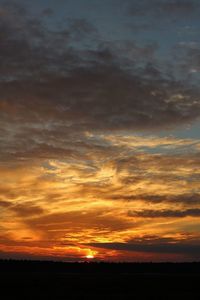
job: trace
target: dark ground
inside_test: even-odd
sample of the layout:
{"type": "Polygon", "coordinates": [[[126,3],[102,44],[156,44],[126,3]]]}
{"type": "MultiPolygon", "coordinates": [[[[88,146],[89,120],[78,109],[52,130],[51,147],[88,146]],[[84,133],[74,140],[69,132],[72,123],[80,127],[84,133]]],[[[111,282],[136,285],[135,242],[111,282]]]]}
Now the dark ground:
{"type": "Polygon", "coordinates": [[[56,299],[95,299],[133,299],[137,300],[142,299],[177,299],[200,300],[200,263],[120,263],[116,264],[112,263],[68,263],[21,261],[0,261],[0,299],[28,299],[56,299]]]}

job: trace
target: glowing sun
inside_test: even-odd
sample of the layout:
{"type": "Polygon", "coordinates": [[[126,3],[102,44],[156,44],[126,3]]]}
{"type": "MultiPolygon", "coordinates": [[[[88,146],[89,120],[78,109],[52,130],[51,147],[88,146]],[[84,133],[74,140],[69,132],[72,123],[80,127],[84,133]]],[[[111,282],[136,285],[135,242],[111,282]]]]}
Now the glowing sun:
{"type": "Polygon", "coordinates": [[[94,255],[90,254],[85,257],[88,259],[94,259],[94,255]]]}

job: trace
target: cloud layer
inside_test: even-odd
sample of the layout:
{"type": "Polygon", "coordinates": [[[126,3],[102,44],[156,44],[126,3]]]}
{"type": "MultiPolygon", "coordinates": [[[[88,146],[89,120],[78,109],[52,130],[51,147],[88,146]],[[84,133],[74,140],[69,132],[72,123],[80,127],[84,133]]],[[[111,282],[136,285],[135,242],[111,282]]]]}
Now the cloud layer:
{"type": "MultiPolygon", "coordinates": [[[[196,259],[199,250],[200,180],[199,164],[200,140],[169,135],[172,129],[193,124],[200,117],[200,101],[198,85],[188,77],[191,71],[198,70],[198,45],[175,44],[171,52],[175,64],[160,58],[161,45],[155,40],[141,42],[136,39],[106,39],[102,32],[88,20],[83,18],[63,19],[59,26],[53,18],[53,12],[50,8],[37,15],[33,15],[24,7],[8,3],[0,6],[0,94],[0,207],[1,211],[0,238],[0,250],[3,257],[11,255],[60,258],[67,257],[68,260],[84,259],[87,254],[94,254],[100,259],[151,259],[156,259],[158,252],[161,259],[196,259]],[[161,130],[167,130],[167,136],[161,135],[161,130]],[[181,46],[181,55],[175,59],[181,46]],[[149,243],[147,236],[153,237],[149,243]],[[181,77],[180,70],[185,72],[181,77]]],[[[129,16],[136,18],[149,14],[153,16],[171,14],[181,19],[188,12],[192,14],[196,8],[196,2],[182,1],[154,1],[150,4],[146,0],[129,7],[129,16]]]]}

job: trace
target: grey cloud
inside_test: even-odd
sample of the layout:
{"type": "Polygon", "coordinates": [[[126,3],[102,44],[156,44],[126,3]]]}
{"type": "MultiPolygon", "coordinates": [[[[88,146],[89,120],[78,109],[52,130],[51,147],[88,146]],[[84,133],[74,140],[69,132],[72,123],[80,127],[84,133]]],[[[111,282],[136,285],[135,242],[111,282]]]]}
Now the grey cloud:
{"type": "Polygon", "coordinates": [[[38,121],[41,119],[48,121],[64,121],[70,124],[73,131],[73,126],[78,126],[85,130],[92,128],[98,130],[131,129],[139,130],[146,129],[156,129],[166,127],[171,127],[195,120],[200,115],[200,107],[198,96],[195,92],[187,91],[183,86],[170,82],[163,82],[159,80],[156,82],[146,80],[121,70],[115,67],[102,67],[101,65],[87,69],[74,69],[70,75],[63,78],[53,77],[46,78],[43,82],[25,81],[18,81],[0,84],[3,98],[2,105],[2,117],[7,118],[11,113],[14,120],[29,120],[38,121]],[[174,98],[181,93],[182,97],[178,102],[174,98]]]}
{"type": "MultiPolygon", "coordinates": [[[[149,194],[125,195],[116,195],[111,197],[111,199],[116,200],[123,200],[130,201],[141,200],[146,202],[155,203],[160,203],[164,202],[171,203],[182,203],[186,205],[196,205],[200,204],[200,194],[196,193],[192,194],[183,194],[185,193],[178,195],[163,195],[155,194],[153,195],[149,194]]],[[[183,216],[188,214],[189,215],[194,214],[194,215],[199,213],[199,210],[195,208],[194,210],[192,209],[187,210],[184,212],[179,211],[180,215],[178,216],[183,216]]],[[[176,214],[176,211],[168,211],[168,213],[171,213],[171,215],[176,214]]],[[[164,212],[160,212],[160,215],[167,213],[167,211],[166,212],[162,211],[164,212]]],[[[152,211],[152,216],[154,213],[154,211],[152,211]]],[[[159,213],[158,211],[158,215],[159,217],[159,213]]],[[[145,210],[144,213],[145,215],[145,210]]]]}
{"type": "Polygon", "coordinates": [[[157,244],[143,243],[91,243],[87,245],[89,245],[98,248],[110,249],[115,250],[131,251],[136,252],[156,253],[175,254],[182,254],[186,256],[190,256],[194,255],[199,257],[200,247],[200,243],[198,242],[197,244],[183,243],[175,242],[177,243],[161,243],[157,244]]]}
{"type": "Polygon", "coordinates": [[[128,5],[128,9],[127,10],[128,14],[131,18],[127,24],[130,30],[137,34],[142,31],[146,31],[167,32],[170,25],[173,21],[175,27],[174,30],[179,30],[175,26],[179,24],[178,21],[188,19],[186,20],[196,19],[198,20],[200,10],[200,6],[198,0],[154,0],[150,1],[146,0],[142,0],[138,1],[131,0],[127,1],[128,5]]]}
{"type": "Polygon", "coordinates": [[[43,9],[41,15],[42,13],[43,18],[44,16],[47,17],[51,17],[54,13],[53,9],[46,7],[48,8],[43,9]]]}
{"type": "Polygon", "coordinates": [[[96,28],[88,21],[85,19],[72,19],[71,21],[70,19],[69,33],[71,33],[71,36],[76,39],[79,39],[83,37],[91,37],[91,35],[94,35],[94,37],[98,37],[98,33],[96,28]]]}
{"type": "MultiPolygon", "coordinates": [[[[2,94],[5,102],[3,112],[8,113],[9,107],[14,105],[15,114],[27,114],[45,118],[45,114],[50,118],[59,118],[80,123],[83,128],[106,129],[126,129],[130,128],[137,129],[164,127],[190,121],[199,116],[200,110],[198,98],[198,94],[185,87],[181,83],[173,82],[164,78],[158,69],[156,78],[155,76],[156,67],[152,65],[150,69],[147,63],[142,74],[135,65],[129,71],[120,65],[120,59],[115,50],[116,44],[110,45],[106,55],[105,49],[101,49],[97,42],[96,50],[89,49],[83,52],[79,49],[72,46],[68,33],[81,30],[90,34],[89,26],[85,20],[74,21],[72,28],[66,29],[66,37],[63,30],[53,32],[43,26],[40,20],[29,18],[17,19],[18,27],[13,31],[15,25],[12,19],[8,23],[7,18],[1,20],[0,24],[3,43],[0,51],[1,69],[1,84],[2,94]],[[184,97],[177,102],[169,97],[181,93],[184,97]]],[[[152,56],[155,46],[151,45],[143,47],[137,46],[132,41],[116,45],[126,53],[129,48],[129,61],[131,54],[133,62],[141,55],[141,62],[152,56]]]]}
{"type": "Polygon", "coordinates": [[[177,66],[176,65],[177,70],[180,74],[184,74],[188,81],[189,81],[192,77],[194,82],[195,78],[195,73],[197,74],[197,78],[198,78],[198,74],[200,70],[200,44],[197,42],[181,42],[173,47],[172,52],[172,56],[175,61],[177,66]]]}
{"type": "Polygon", "coordinates": [[[130,1],[129,13],[133,16],[139,16],[150,15],[160,17],[172,18],[173,16],[180,17],[188,16],[188,14],[194,14],[200,7],[198,1],[194,0],[154,0],[150,1],[146,0],[142,0],[140,1],[130,1]]]}
{"type": "Polygon", "coordinates": [[[180,14],[184,16],[185,15],[189,15],[187,14],[193,13],[198,9],[200,8],[199,5],[198,1],[194,0],[169,0],[165,1],[160,1],[160,6],[158,0],[157,3],[161,10],[164,12],[172,14],[176,14],[178,15],[180,14]]]}
{"type": "Polygon", "coordinates": [[[110,43],[106,41],[98,41],[95,28],[85,20],[73,20],[64,28],[53,31],[46,27],[40,18],[33,17],[23,8],[16,9],[11,6],[2,7],[4,14],[0,21],[0,33],[2,44],[0,51],[0,84],[1,94],[0,109],[1,127],[5,128],[1,139],[3,160],[20,157],[55,157],[56,153],[62,156],[71,155],[78,142],[84,144],[83,131],[101,131],[105,132],[120,130],[158,130],[162,128],[170,128],[196,120],[200,115],[199,91],[178,81],[174,81],[165,75],[159,67],[154,64],[153,59],[158,45],[153,43],[141,46],[132,41],[122,41],[110,43]],[[74,46],[72,36],[77,34],[87,38],[87,49],[82,49],[74,46]],[[71,147],[49,143],[56,135],[62,136],[71,147]],[[35,127],[39,128],[37,133],[35,127]],[[23,150],[21,144],[25,145],[23,150]],[[95,39],[95,48],[93,43],[95,39]]]}
{"type": "MultiPolygon", "coordinates": [[[[150,1],[146,0],[142,0],[138,1],[130,0],[127,11],[130,18],[127,24],[128,28],[135,34],[138,34],[142,32],[157,32],[167,34],[172,23],[174,24],[174,31],[181,32],[185,35],[189,34],[188,28],[186,28],[190,26],[185,26],[186,32],[182,26],[180,30],[180,22],[183,20],[191,21],[195,19],[198,20],[199,15],[200,11],[200,5],[198,0],[152,0],[150,1]]],[[[180,72],[179,76],[182,74],[180,72]]],[[[192,31],[194,32],[194,28],[192,31]]]]}
{"type": "Polygon", "coordinates": [[[147,210],[145,209],[141,211],[130,211],[128,212],[128,216],[133,217],[152,218],[183,218],[188,216],[195,217],[200,217],[200,209],[196,208],[192,209],[189,209],[181,211],[182,210],[150,210],[152,209],[147,210]]]}

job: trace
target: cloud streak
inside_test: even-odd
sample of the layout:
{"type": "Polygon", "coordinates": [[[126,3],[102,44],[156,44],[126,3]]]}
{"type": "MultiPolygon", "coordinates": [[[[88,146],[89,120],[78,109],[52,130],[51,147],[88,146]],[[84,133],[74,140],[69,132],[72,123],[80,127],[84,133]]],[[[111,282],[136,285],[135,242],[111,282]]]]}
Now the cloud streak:
{"type": "Polygon", "coordinates": [[[186,256],[191,254],[197,256],[195,257],[199,257],[199,255],[200,245],[198,244],[193,245],[189,244],[168,244],[150,245],[152,244],[137,244],[131,243],[133,244],[125,243],[108,243],[102,244],[104,243],[99,244],[93,243],[91,246],[99,248],[111,249],[116,250],[121,250],[137,252],[161,253],[170,254],[182,254],[186,256]]]}
{"type": "Polygon", "coordinates": [[[200,215],[200,209],[188,209],[183,211],[179,210],[178,211],[176,210],[151,210],[135,211],[130,211],[128,212],[128,216],[134,217],[153,218],[183,218],[189,216],[195,217],[199,217],[200,215]]]}

